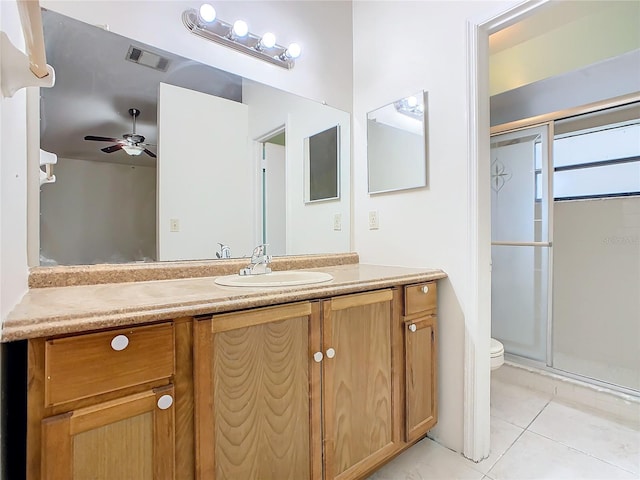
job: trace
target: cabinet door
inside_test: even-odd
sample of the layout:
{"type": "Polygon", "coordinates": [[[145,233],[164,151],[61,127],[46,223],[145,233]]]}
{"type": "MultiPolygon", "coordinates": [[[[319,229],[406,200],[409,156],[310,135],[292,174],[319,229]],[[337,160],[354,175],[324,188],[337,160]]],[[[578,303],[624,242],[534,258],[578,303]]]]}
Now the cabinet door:
{"type": "Polygon", "coordinates": [[[399,383],[393,372],[399,369],[401,360],[397,354],[402,352],[400,334],[395,326],[399,324],[396,295],[391,289],[376,292],[337,297],[323,303],[323,388],[325,479],[361,478],[401,448],[400,436],[399,383]]]}
{"type": "Polygon", "coordinates": [[[437,404],[436,361],[437,357],[436,344],[437,323],[435,314],[417,319],[417,320],[405,320],[405,398],[406,442],[412,442],[424,436],[435,424],[437,420],[437,404]]]}
{"type": "Polygon", "coordinates": [[[42,478],[54,480],[86,479],[107,480],[131,478],[136,480],[153,479],[174,479],[174,431],[173,386],[164,387],[47,418],[42,421],[42,478]]]}
{"type": "Polygon", "coordinates": [[[291,480],[318,479],[322,477],[319,396],[321,365],[313,360],[313,354],[320,349],[319,302],[301,303],[214,316],[210,319],[196,321],[194,343],[196,443],[196,463],[197,477],[204,480],[291,480]]]}

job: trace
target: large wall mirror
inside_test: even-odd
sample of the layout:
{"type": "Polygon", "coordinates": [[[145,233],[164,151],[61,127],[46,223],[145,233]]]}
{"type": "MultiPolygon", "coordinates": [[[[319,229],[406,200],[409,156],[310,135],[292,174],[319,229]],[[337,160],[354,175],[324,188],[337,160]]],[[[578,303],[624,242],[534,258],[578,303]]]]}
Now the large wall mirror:
{"type": "Polygon", "coordinates": [[[367,151],[368,173],[368,190],[370,194],[387,192],[424,187],[427,185],[427,154],[428,136],[427,92],[422,91],[398,100],[368,113],[367,118],[367,151]]]}
{"type": "Polygon", "coordinates": [[[56,86],[41,91],[40,114],[40,149],[57,154],[56,182],[40,186],[40,265],[61,265],[214,259],[220,256],[246,257],[258,243],[269,243],[268,253],[280,255],[348,252],[350,248],[350,176],[350,117],[348,113],[138,42],[43,8],[43,21],[47,58],[56,71],[56,86]],[[340,199],[327,203],[304,203],[304,180],[305,138],[338,125],[340,199]],[[122,144],[129,137],[138,141],[134,146],[122,144]],[[340,229],[335,227],[336,214],[342,218],[340,229]]]}

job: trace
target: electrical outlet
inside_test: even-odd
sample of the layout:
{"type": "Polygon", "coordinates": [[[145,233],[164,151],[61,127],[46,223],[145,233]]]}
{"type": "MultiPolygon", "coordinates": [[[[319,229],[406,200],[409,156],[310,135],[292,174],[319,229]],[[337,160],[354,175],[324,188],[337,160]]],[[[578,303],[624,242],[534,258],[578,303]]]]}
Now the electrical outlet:
{"type": "Polygon", "coordinates": [[[341,214],[339,213],[335,213],[333,219],[333,230],[336,231],[341,231],[341,214]]]}
{"type": "Polygon", "coordinates": [[[169,220],[170,226],[170,232],[178,232],[180,231],[179,220],[177,219],[171,219],[169,220]]]}
{"type": "Polygon", "coordinates": [[[379,221],[378,212],[376,211],[370,211],[369,214],[369,228],[370,230],[379,229],[379,221]]]}

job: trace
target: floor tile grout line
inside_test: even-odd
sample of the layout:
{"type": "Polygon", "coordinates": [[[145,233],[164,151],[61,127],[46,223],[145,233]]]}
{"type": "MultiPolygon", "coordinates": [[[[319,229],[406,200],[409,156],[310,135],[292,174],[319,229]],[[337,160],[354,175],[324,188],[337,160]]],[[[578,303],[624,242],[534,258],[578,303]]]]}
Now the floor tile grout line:
{"type": "Polygon", "coordinates": [[[565,446],[570,449],[588,456],[612,466],[634,475],[638,475],[638,473],[627,469],[619,465],[614,464],[607,460],[596,456],[588,452],[582,450],[576,447],[534,431],[529,429],[535,421],[550,404],[554,402],[554,397],[547,402],[547,403],[534,418],[524,430],[529,432],[565,446]]]}
{"type": "Polygon", "coordinates": [[[526,431],[528,431],[529,428],[542,413],[551,403],[553,399],[551,399],[547,401],[547,402],[540,410],[535,416],[524,429],[526,431]]]}
{"type": "Polygon", "coordinates": [[[488,475],[495,467],[499,462],[512,448],[516,443],[524,434],[528,429],[529,427],[538,417],[546,408],[551,402],[551,398],[540,410],[536,415],[529,423],[525,428],[521,427],[517,425],[511,424],[515,426],[522,429],[522,430],[514,440],[500,456],[496,460],[493,465],[489,469],[485,475],[488,475]]]}
{"type": "MultiPolygon", "coordinates": [[[[506,449],[496,460],[493,465],[489,469],[485,475],[489,476],[489,474],[498,463],[511,449],[515,444],[522,436],[525,433],[526,429],[522,429],[522,430],[514,440],[506,449]]],[[[523,427],[518,427],[521,428],[523,427]]],[[[489,477],[492,478],[494,477],[489,477]]]]}
{"type": "Polygon", "coordinates": [[[548,436],[531,430],[529,433],[533,434],[564,446],[576,452],[583,454],[607,464],[621,470],[634,475],[639,475],[640,472],[635,472],[621,466],[613,463],[609,461],[596,456],[588,452],[582,450],[576,447],[555,439],[548,436]]]}

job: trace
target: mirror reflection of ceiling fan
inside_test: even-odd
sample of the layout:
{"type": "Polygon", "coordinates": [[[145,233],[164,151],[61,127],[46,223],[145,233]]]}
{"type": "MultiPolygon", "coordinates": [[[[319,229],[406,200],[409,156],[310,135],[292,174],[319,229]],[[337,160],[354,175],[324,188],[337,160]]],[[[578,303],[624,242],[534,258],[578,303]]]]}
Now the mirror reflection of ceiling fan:
{"type": "Polygon", "coordinates": [[[116,138],[88,135],[84,137],[85,140],[94,141],[112,142],[116,144],[100,149],[106,153],[112,153],[123,149],[128,155],[141,155],[143,152],[156,159],[156,154],[146,148],[148,146],[152,146],[154,145],[144,143],[145,137],[136,133],[136,119],[140,114],[140,110],[131,107],[128,111],[132,118],[133,124],[132,133],[123,134],[122,138],[116,138]]]}

